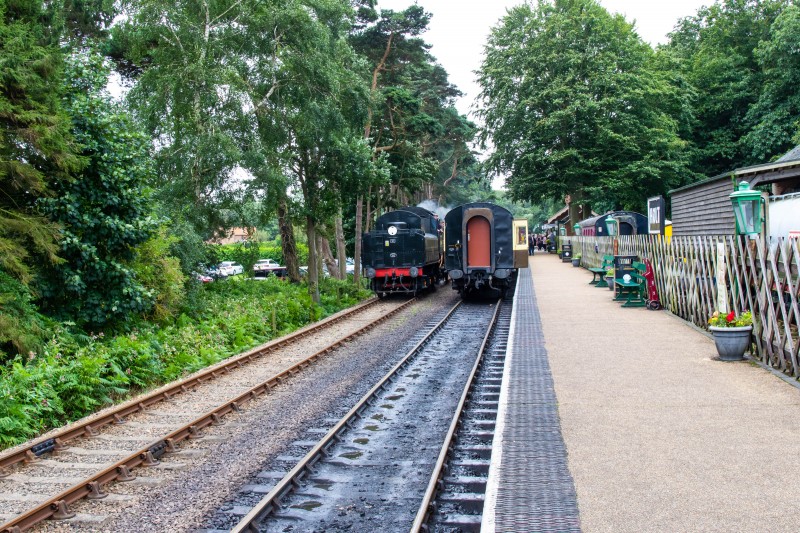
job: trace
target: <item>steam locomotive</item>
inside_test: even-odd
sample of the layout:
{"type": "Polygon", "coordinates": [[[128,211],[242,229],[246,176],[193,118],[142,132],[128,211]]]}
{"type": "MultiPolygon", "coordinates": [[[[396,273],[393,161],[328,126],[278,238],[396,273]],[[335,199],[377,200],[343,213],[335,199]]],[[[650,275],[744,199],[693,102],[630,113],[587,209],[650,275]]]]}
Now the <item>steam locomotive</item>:
{"type": "Polygon", "coordinates": [[[487,292],[494,290],[504,294],[511,285],[518,268],[528,267],[527,224],[526,219],[514,219],[510,211],[500,206],[485,202],[464,204],[448,212],[445,218],[447,248],[445,255],[445,266],[452,281],[452,287],[464,298],[476,293],[487,292]]]}
{"type": "Polygon", "coordinates": [[[378,218],[374,229],[362,235],[363,264],[372,290],[381,298],[390,293],[405,293],[414,294],[425,289],[434,289],[439,281],[446,278],[446,273],[443,267],[443,227],[437,215],[423,208],[408,206],[386,213],[378,218]]]}

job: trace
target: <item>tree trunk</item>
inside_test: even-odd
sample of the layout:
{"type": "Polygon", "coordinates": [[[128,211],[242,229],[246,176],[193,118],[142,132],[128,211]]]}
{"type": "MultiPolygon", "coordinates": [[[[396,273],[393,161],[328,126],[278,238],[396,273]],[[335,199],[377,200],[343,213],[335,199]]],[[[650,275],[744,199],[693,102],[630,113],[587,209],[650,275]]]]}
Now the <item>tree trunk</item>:
{"type": "Polygon", "coordinates": [[[370,232],[370,223],[371,197],[371,191],[372,187],[371,184],[368,190],[366,210],[366,223],[364,228],[364,232],[370,232]]]}
{"type": "Polygon", "coordinates": [[[355,236],[355,243],[354,260],[355,264],[354,275],[354,283],[357,287],[360,285],[361,263],[361,238],[362,228],[363,206],[363,197],[359,195],[356,205],[355,236]]]}
{"type": "Polygon", "coordinates": [[[569,222],[567,229],[567,235],[575,235],[573,226],[581,220],[581,204],[583,197],[582,192],[577,192],[570,195],[570,203],[568,204],[569,222]]]}
{"type": "Polygon", "coordinates": [[[341,204],[335,221],[335,238],[338,264],[339,268],[340,279],[346,279],[346,250],[343,229],[343,224],[342,217],[343,219],[341,204]]]}
{"type": "Polygon", "coordinates": [[[327,269],[329,274],[337,279],[344,279],[344,276],[340,275],[340,271],[336,261],[333,256],[329,240],[323,236],[320,232],[318,232],[317,239],[318,244],[317,249],[319,254],[327,269]]]}
{"type": "Polygon", "coordinates": [[[287,198],[282,194],[279,199],[277,212],[283,256],[288,276],[292,282],[299,282],[300,278],[296,244],[293,231],[293,226],[288,213],[287,198]]]}
{"type": "Polygon", "coordinates": [[[314,303],[320,304],[319,283],[319,272],[316,245],[316,230],[314,220],[309,216],[306,217],[307,227],[307,235],[309,252],[308,263],[308,291],[314,303]]]}

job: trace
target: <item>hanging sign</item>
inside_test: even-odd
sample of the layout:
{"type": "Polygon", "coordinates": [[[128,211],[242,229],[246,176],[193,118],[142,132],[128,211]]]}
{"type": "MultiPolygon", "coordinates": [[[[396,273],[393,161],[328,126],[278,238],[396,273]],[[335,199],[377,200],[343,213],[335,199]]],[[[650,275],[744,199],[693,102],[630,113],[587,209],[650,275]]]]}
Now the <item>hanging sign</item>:
{"type": "Polygon", "coordinates": [[[665,199],[661,196],[655,196],[657,197],[648,198],[647,204],[648,222],[648,234],[658,234],[663,235],[665,226],[665,199]]]}

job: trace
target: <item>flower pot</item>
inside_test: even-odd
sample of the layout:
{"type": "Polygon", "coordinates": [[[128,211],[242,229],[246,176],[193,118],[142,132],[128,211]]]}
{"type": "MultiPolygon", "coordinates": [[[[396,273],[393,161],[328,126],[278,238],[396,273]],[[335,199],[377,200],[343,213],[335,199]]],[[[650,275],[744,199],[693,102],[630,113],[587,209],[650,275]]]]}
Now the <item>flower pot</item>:
{"type": "Polygon", "coordinates": [[[715,343],[720,359],[724,361],[738,361],[743,360],[745,351],[750,347],[750,341],[752,326],[734,327],[724,327],[708,326],[714,338],[715,343]]]}
{"type": "Polygon", "coordinates": [[[580,265],[580,259],[578,258],[573,258],[572,261],[572,266],[575,267],[579,267],[580,265]]]}
{"type": "Polygon", "coordinates": [[[614,280],[613,276],[607,276],[605,277],[608,287],[609,290],[612,291],[614,290],[614,280]]]}

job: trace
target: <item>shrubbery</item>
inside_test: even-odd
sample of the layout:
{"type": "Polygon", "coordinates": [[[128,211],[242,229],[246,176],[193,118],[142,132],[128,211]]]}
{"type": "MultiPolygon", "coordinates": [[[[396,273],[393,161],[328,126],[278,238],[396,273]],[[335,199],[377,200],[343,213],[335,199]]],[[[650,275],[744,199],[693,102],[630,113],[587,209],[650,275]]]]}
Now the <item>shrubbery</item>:
{"type": "Polygon", "coordinates": [[[231,279],[198,287],[175,320],[168,325],[145,323],[129,333],[112,336],[97,332],[86,335],[70,331],[70,323],[57,326],[52,339],[42,345],[39,351],[17,356],[0,368],[0,448],[12,446],[51,428],[79,418],[129,394],[168,382],[289,332],[353,304],[369,295],[349,283],[330,279],[321,282],[322,306],[313,305],[304,285],[290,284],[271,276],[263,281],[231,279]],[[276,329],[272,329],[272,311],[276,316],[276,329]]]}

